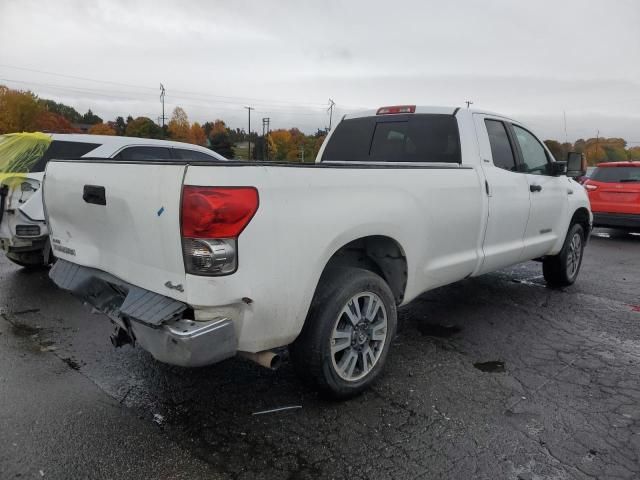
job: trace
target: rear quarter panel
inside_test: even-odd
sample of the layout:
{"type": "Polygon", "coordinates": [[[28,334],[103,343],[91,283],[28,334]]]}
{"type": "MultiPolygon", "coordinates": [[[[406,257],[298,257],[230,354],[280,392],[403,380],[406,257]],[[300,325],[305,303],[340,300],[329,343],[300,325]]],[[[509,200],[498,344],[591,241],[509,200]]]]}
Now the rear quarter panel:
{"type": "Polygon", "coordinates": [[[472,273],[478,264],[479,238],[483,221],[479,178],[474,168],[425,169],[414,168],[303,168],[254,166],[189,166],[185,178],[186,185],[239,186],[255,186],[259,191],[260,203],[257,213],[240,237],[238,245],[239,263],[237,273],[224,277],[202,277],[186,275],[187,302],[193,305],[234,305],[241,310],[239,321],[239,350],[255,351],[287,344],[294,340],[301,329],[320,276],[329,258],[344,245],[356,239],[371,235],[385,235],[397,241],[407,257],[408,275],[405,303],[423,291],[458,280],[472,273]],[[249,303],[241,301],[243,297],[251,299],[249,303]]]}

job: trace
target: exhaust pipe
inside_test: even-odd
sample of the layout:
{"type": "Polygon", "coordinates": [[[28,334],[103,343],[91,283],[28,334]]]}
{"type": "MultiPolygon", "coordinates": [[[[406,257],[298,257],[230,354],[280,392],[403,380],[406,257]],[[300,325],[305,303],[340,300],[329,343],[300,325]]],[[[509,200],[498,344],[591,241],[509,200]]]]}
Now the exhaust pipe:
{"type": "Polygon", "coordinates": [[[267,351],[255,352],[257,353],[249,352],[238,352],[238,355],[254,362],[266,368],[273,370],[277,370],[281,366],[282,362],[282,358],[280,354],[274,351],[266,350],[267,351]]]}
{"type": "Polygon", "coordinates": [[[121,327],[117,327],[115,331],[111,334],[110,338],[112,345],[116,348],[129,344],[133,344],[133,340],[127,331],[121,327]]]}

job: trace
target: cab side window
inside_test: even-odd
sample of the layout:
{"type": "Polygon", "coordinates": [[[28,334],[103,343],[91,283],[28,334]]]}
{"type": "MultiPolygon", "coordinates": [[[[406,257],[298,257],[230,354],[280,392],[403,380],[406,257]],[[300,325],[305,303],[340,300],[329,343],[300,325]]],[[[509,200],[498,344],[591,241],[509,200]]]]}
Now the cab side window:
{"type": "Polygon", "coordinates": [[[489,138],[493,162],[496,167],[515,172],[517,169],[515,157],[504,123],[500,121],[486,119],[485,122],[489,138]]]}
{"type": "Polygon", "coordinates": [[[523,162],[522,171],[526,173],[542,175],[548,174],[549,164],[549,160],[546,152],[543,146],[531,133],[516,125],[513,125],[513,130],[521,152],[523,162]]]}
{"type": "Polygon", "coordinates": [[[212,155],[209,155],[203,152],[193,150],[174,148],[173,152],[176,158],[185,160],[206,161],[214,161],[218,160],[212,155]]]}
{"type": "Polygon", "coordinates": [[[116,159],[130,161],[143,161],[164,160],[168,160],[172,159],[169,149],[164,147],[135,146],[126,148],[115,157],[116,159]]]}

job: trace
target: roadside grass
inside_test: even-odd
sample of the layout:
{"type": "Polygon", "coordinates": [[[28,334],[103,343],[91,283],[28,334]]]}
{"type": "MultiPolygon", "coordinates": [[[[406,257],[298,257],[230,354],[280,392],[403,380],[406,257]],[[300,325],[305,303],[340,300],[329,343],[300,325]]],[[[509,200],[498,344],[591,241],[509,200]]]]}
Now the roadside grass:
{"type": "MultiPolygon", "coordinates": [[[[235,144],[233,148],[234,148],[234,154],[235,152],[234,158],[237,159],[248,160],[248,150],[249,142],[244,141],[246,142],[240,142],[235,144]]],[[[252,150],[254,146],[252,143],[252,150]]]]}

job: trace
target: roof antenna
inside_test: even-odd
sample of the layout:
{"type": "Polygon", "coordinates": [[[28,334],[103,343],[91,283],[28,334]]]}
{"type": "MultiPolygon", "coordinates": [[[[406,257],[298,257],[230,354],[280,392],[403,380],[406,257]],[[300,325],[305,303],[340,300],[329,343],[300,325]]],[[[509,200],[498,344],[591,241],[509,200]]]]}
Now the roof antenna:
{"type": "Polygon", "coordinates": [[[467,105],[467,109],[469,109],[470,105],[471,105],[475,102],[469,101],[465,101],[465,102],[467,105]]]}

